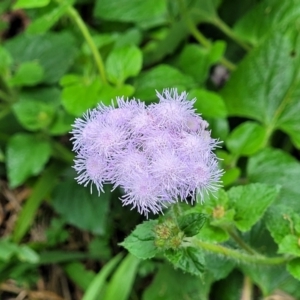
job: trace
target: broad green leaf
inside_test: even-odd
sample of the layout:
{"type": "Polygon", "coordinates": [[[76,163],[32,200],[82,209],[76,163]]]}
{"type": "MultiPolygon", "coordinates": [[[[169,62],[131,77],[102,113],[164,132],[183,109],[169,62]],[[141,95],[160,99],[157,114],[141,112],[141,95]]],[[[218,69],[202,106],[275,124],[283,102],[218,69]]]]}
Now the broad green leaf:
{"type": "Polygon", "coordinates": [[[151,100],[156,99],[156,94],[155,89],[159,92],[166,88],[172,88],[176,87],[180,90],[185,90],[195,84],[192,78],[188,76],[183,74],[176,69],[170,66],[162,64],[156,67],[155,67],[150,70],[140,74],[136,79],[135,82],[136,91],[135,94],[136,97],[144,100],[151,100]]]}
{"type": "Polygon", "coordinates": [[[238,167],[235,167],[225,170],[224,174],[222,175],[221,180],[223,182],[223,186],[228,186],[232,184],[240,177],[241,171],[238,167]]]}
{"type": "Polygon", "coordinates": [[[137,270],[140,260],[134,256],[129,253],[122,261],[112,276],[110,281],[107,286],[103,300],[114,300],[116,299],[121,300],[125,300],[129,299],[129,296],[132,289],[135,278],[137,274],[137,270]]]}
{"type": "Polygon", "coordinates": [[[83,300],[98,300],[101,293],[102,292],[103,294],[103,288],[105,287],[107,278],[115,267],[118,264],[122,257],[120,253],[118,255],[111,259],[100,271],[90,283],[82,299],[83,300]]]}
{"type": "Polygon", "coordinates": [[[231,188],[228,192],[228,196],[231,206],[235,211],[234,222],[238,229],[242,231],[248,231],[262,216],[270,204],[275,200],[278,195],[279,191],[279,187],[270,186],[265,184],[255,183],[257,184],[250,184],[243,186],[239,186],[231,188]]]}
{"type": "Polygon", "coordinates": [[[31,35],[21,34],[10,40],[4,44],[5,48],[9,51],[13,58],[15,63],[18,65],[25,62],[37,61],[43,68],[45,72],[44,75],[43,82],[48,83],[52,83],[56,82],[65,74],[72,64],[77,53],[77,49],[74,38],[70,33],[63,32],[61,33],[46,33],[42,35],[31,35]]]}
{"type": "Polygon", "coordinates": [[[78,262],[73,262],[64,266],[64,270],[70,279],[74,282],[84,291],[89,287],[91,283],[95,278],[96,276],[94,272],[86,269],[82,263],[78,262]]]}
{"type": "Polygon", "coordinates": [[[72,85],[68,85],[63,88],[62,95],[62,103],[67,112],[75,116],[81,116],[86,110],[91,108],[95,106],[100,100],[99,96],[99,92],[101,88],[101,84],[99,78],[82,78],[78,77],[78,81],[72,85]]]}
{"type": "Polygon", "coordinates": [[[23,9],[36,8],[45,6],[49,4],[50,2],[50,0],[17,0],[13,7],[15,9],[23,9]]]}
{"type": "Polygon", "coordinates": [[[18,186],[24,182],[27,178],[33,175],[38,175],[42,170],[49,158],[51,153],[51,147],[48,141],[40,139],[36,136],[24,133],[20,133],[10,137],[7,148],[7,158],[6,163],[10,185],[12,187],[18,186]]]}
{"type": "Polygon", "coordinates": [[[31,61],[33,62],[23,62],[17,70],[16,73],[9,81],[9,83],[13,86],[32,86],[36,85],[42,81],[43,79],[44,74],[44,70],[41,65],[37,62],[35,61],[31,61]]]}
{"type": "Polygon", "coordinates": [[[19,260],[23,262],[27,262],[33,264],[35,264],[39,262],[39,255],[32,249],[29,246],[25,245],[20,245],[18,248],[17,253],[16,253],[19,260]]]}
{"type": "Polygon", "coordinates": [[[276,129],[280,129],[289,135],[296,146],[300,148],[300,115],[298,112],[300,109],[299,92],[300,94],[300,73],[298,72],[300,65],[300,55],[292,55],[300,45],[299,33],[291,26],[289,31],[276,31],[248,55],[240,64],[238,68],[232,75],[222,92],[223,97],[227,106],[230,115],[246,117],[254,119],[262,123],[265,127],[269,135],[276,129]]]}
{"type": "Polygon", "coordinates": [[[79,228],[90,231],[95,234],[102,235],[106,232],[106,223],[109,204],[110,193],[108,189],[99,196],[95,190],[93,194],[90,193],[90,189],[80,185],[73,179],[69,179],[57,185],[54,191],[51,203],[55,210],[69,223],[79,228]]]}
{"type": "Polygon", "coordinates": [[[248,121],[243,123],[234,129],[226,139],[226,145],[230,152],[234,154],[241,155],[249,156],[255,153],[264,146],[265,139],[267,134],[265,128],[255,122],[248,121]]]}
{"type": "Polygon", "coordinates": [[[300,258],[295,258],[297,259],[294,259],[288,262],[287,267],[287,271],[293,276],[297,279],[300,280],[300,258]]]}
{"type": "Polygon", "coordinates": [[[191,99],[196,98],[196,102],[195,102],[194,106],[197,110],[198,113],[202,114],[206,117],[218,118],[222,118],[226,117],[227,113],[226,107],[224,102],[220,95],[216,93],[212,92],[202,89],[195,89],[191,90],[188,97],[191,99]]]}
{"type": "Polygon", "coordinates": [[[258,2],[245,16],[238,20],[234,27],[235,33],[245,40],[255,44],[259,43],[269,32],[274,31],[290,22],[292,20],[296,20],[300,15],[300,9],[298,1],[264,0],[265,1],[258,2]]]}
{"type": "Polygon", "coordinates": [[[9,67],[10,67],[13,62],[13,60],[9,52],[2,46],[0,46],[0,74],[3,74],[7,72],[9,67]]]}
{"type": "Polygon", "coordinates": [[[115,101],[116,97],[120,97],[124,96],[125,98],[128,97],[132,96],[135,90],[133,86],[126,84],[119,86],[103,85],[99,93],[99,99],[100,97],[102,103],[106,105],[111,105],[112,99],[116,103],[115,101]]]}
{"type": "Polygon", "coordinates": [[[52,135],[61,135],[70,132],[72,127],[71,126],[74,122],[74,117],[69,114],[68,114],[62,107],[57,110],[56,109],[56,114],[51,125],[49,129],[49,133],[52,135]]]}
{"type": "Polygon", "coordinates": [[[197,248],[187,247],[189,248],[181,248],[174,250],[172,249],[166,250],[164,254],[167,259],[177,268],[179,268],[184,271],[196,276],[202,276],[204,272],[205,264],[204,254],[202,250],[197,248]]]}
{"type": "Polygon", "coordinates": [[[131,253],[137,257],[141,259],[148,259],[154,257],[158,251],[158,249],[155,245],[155,235],[154,228],[157,224],[157,220],[150,220],[143,223],[137,226],[133,232],[120,244],[125,248],[131,253]]]}
{"type": "Polygon", "coordinates": [[[159,269],[151,283],[146,289],[143,294],[142,300],[173,300],[186,299],[205,300],[209,298],[210,287],[213,281],[212,276],[208,274],[205,276],[205,280],[201,280],[199,277],[188,274],[183,272],[179,269],[175,270],[174,267],[168,264],[162,264],[159,269]]]}
{"type": "Polygon", "coordinates": [[[190,237],[197,235],[205,223],[207,219],[205,214],[197,213],[188,213],[184,215],[183,215],[178,218],[178,225],[181,231],[183,231],[185,236],[190,237]]]}
{"type": "Polygon", "coordinates": [[[29,25],[27,29],[27,32],[31,34],[39,34],[44,33],[54,26],[58,21],[66,12],[67,10],[74,1],[72,0],[64,0],[59,6],[55,7],[50,11],[36,19],[31,23],[29,25]]]}
{"type": "Polygon", "coordinates": [[[209,22],[213,20],[217,17],[217,9],[220,4],[223,1],[221,0],[196,0],[192,8],[192,13],[197,16],[200,21],[204,21],[209,22]]]}
{"type": "Polygon", "coordinates": [[[159,1],[151,0],[130,0],[132,1],[124,0],[97,0],[96,5],[94,11],[94,15],[101,18],[106,20],[113,21],[132,22],[137,23],[141,26],[146,27],[152,27],[160,24],[165,22],[165,15],[167,12],[167,1],[163,0],[159,1]]]}
{"type": "Polygon", "coordinates": [[[300,257],[300,255],[299,236],[292,234],[288,234],[290,235],[286,235],[281,241],[279,245],[278,253],[287,254],[300,257]]]}
{"type": "Polygon", "coordinates": [[[142,65],[142,54],[138,47],[132,46],[125,46],[123,47],[116,48],[112,51],[111,51],[106,61],[106,70],[108,78],[111,82],[119,86],[126,81],[127,78],[138,75],[141,69],[142,65]]]}
{"type": "Polygon", "coordinates": [[[300,165],[298,161],[287,153],[281,150],[268,148],[261,151],[250,158],[249,161],[247,171],[248,177],[251,182],[260,182],[272,185],[280,185],[282,188],[279,196],[275,204],[284,204],[292,208],[296,212],[300,213],[299,199],[300,195],[299,185],[300,171],[300,165]]]}
{"type": "Polygon", "coordinates": [[[47,103],[39,101],[30,100],[26,101],[19,101],[13,105],[13,110],[18,120],[22,125],[26,129],[34,131],[41,129],[47,128],[52,121],[55,113],[55,108],[47,103]]]}
{"type": "MultiPolygon", "coordinates": [[[[23,237],[26,233],[35,218],[36,212],[44,198],[52,189],[55,185],[57,181],[58,176],[63,169],[60,165],[52,164],[44,171],[34,186],[31,194],[27,200],[21,211],[15,224],[12,237],[14,242],[20,242],[23,237]]],[[[38,156],[33,154],[32,156],[38,156]]]]}

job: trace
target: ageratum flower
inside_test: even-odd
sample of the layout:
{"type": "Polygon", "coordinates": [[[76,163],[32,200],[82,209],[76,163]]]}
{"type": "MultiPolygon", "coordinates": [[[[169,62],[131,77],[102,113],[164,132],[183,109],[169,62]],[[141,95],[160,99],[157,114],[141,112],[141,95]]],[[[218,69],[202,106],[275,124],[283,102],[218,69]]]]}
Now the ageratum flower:
{"type": "Polygon", "coordinates": [[[178,94],[176,89],[165,89],[162,94],[157,93],[160,102],[147,106],[139,100],[124,100],[124,98],[117,98],[117,107],[100,104],[96,109],[90,110],[81,118],[76,119],[72,132],[73,150],[76,154],[74,169],[78,172],[77,182],[86,186],[90,184],[95,185],[99,193],[103,191],[103,184],[109,183],[113,184],[113,188],[121,187],[125,194],[120,199],[124,205],[130,205],[142,214],[162,212],[162,208],[178,201],[202,201],[205,193],[216,191],[220,185],[220,177],[223,173],[218,167],[218,161],[213,151],[218,146],[219,141],[211,138],[208,123],[198,115],[193,107],[195,100],[188,100],[185,92],[178,94]]]}

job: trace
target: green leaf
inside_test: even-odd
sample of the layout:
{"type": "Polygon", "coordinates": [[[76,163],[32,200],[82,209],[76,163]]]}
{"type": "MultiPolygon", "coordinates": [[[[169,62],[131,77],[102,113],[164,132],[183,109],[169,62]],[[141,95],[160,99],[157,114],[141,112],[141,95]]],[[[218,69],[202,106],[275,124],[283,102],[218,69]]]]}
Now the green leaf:
{"type": "Polygon", "coordinates": [[[262,216],[268,207],[275,199],[278,195],[279,191],[280,190],[278,186],[269,186],[265,184],[250,184],[243,186],[234,187],[229,190],[228,193],[229,200],[231,204],[231,207],[235,209],[234,221],[237,228],[242,231],[248,231],[262,216]]]}
{"type": "Polygon", "coordinates": [[[36,136],[28,134],[23,133],[19,133],[10,138],[8,143],[7,150],[7,159],[6,163],[8,172],[8,176],[11,187],[16,187],[23,183],[28,178],[33,175],[38,175],[42,170],[49,158],[51,153],[51,147],[48,141],[40,139],[36,136]]]}
{"type": "Polygon", "coordinates": [[[298,112],[300,109],[299,95],[300,91],[300,76],[298,71],[300,66],[300,55],[292,55],[300,46],[299,32],[295,30],[291,25],[289,31],[277,31],[270,36],[247,56],[232,75],[222,92],[223,97],[225,101],[230,115],[246,117],[254,119],[264,124],[267,131],[270,135],[276,129],[280,129],[289,135],[296,146],[300,148],[300,115],[298,112]]]}
{"type": "Polygon", "coordinates": [[[120,264],[117,269],[112,276],[111,280],[108,284],[103,300],[116,300],[114,299],[123,300],[128,300],[129,296],[132,289],[135,277],[137,274],[137,270],[140,260],[134,256],[129,253],[123,260],[120,264]]]}
{"type": "Polygon", "coordinates": [[[13,9],[25,9],[34,8],[43,7],[49,4],[50,2],[50,0],[16,0],[18,1],[14,4],[13,9]]]}
{"type": "Polygon", "coordinates": [[[178,225],[180,229],[180,230],[184,232],[185,236],[190,237],[191,237],[198,234],[201,228],[202,228],[206,221],[206,216],[205,214],[197,213],[189,213],[184,215],[183,215],[178,218],[178,225]]]}
{"type": "Polygon", "coordinates": [[[204,115],[205,117],[220,118],[224,118],[227,116],[227,112],[225,104],[222,98],[217,94],[216,93],[205,90],[199,89],[194,89],[190,91],[189,95],[189,99],[197,98],[196,99],[196,101],[194,105],[199,113],[204,115]]]}
{"type": "Polygon", "coordinates": [[[12,237],[14,242],[19,242],[23,237],[26,233],[33,221],[35,217],[36,212],[44,198],[52,189],[55,185],[57,181],[58,176],[62,170],[62,166],[54,164],[48,167],[43,173],[34,186],[32,192],[30,196],[27,200],[21,211],[15,224],[12,237]]]}
{"type": "Polygon", "coordinates": [[[10,241],[2,239],[0,239],[0,262],[3,261],[5,262],[10,260],[11,257],[16,253],[17,249],[18,248],[16,244],[10,242],[10,241]]]}
{"type": "Polygon", "coordinates": [[[122,258],[121,254],[119,254],[113,258],[106,264],[104,266],[100,271],[90,283],[82,299],[83,300],[98,300],[101,293],[106,283],[107,278],[122,258]]]}
{"type": "Polygon", "coordinates": [[[44,71],[42,66],[38,63],[38,62],[35,61],[31,62],[25,62],[21,64],[16,73],[9,81],[9,83],[13,86],[32,86],[36,85],[42,81],[44,75],[44,71]]]}
{"type": "Polygon", "coordinates": [[[217,16],[217,9],[220,4],[222,0],[198,0],[194,2],[194,6],[192,8],[192,13],[198,17],[200,19],[198,20],[209,22],[209,21],[213,21],[217,16]]]}
{"type": "Polygon", "coordinates": [[[100,101],[99,92],[101,88],[100,82],[98,78],[82,78],[78,77],[78,81],[72,85],[68,85],[63,88],[62,95],[62,103],[67,112],[75,116],[80,116],[88,109],[93,107],[100,101]]]}
{"type": "Polygon", "coordinates": [[[72,0],[64,0],[60,5],[54,8],[50,11],[36,19],[31,23],[29,25],[27,28],[27,32],[31,34],[39,34],[44,33],[53,27],[58,21],[66,12],[67,10],[74,1],[72,0]]]}
{"type": "Polygon", "coordinates": [[[237,155],[251,156],[264,146],[265,139],[267,134],[265,128],[255,122],[248,121],[243,123],[234,129],[226,139],[226,145],[230,152],[237,155]]]}
{"type": "Polygon", "coordinates": [[[2,46],[0,46],[0,74],[4,74],[6,73],[13,62],[13,60],[9,52],[2,46]]]}
{"type": "Polygon", "coordinates": [[[266,0],[259,2],[249,11],[245,16],[238,20],[234,27],[235,33],[244,39],[252,43],[252,44],[256,44],[263,40],[268,33],[286,25],[292,21],[290,20],[296,20],[300,15],[300,9],[297,1],[291,1],[271,0],[266,0]]]}
{"type": "Polygon", "coordinates": [[[74,122],[74,117],[67,113],[64,109],[60,108],[56,111],[56,115],[55,115],[52,123],[49,129],[49,133],[52,135],[62,135],[71,131],[72,126],[71,126],[74,122]]]}
{"type": "Polygon", "coordinates": [[[132,46],[126,46],[117,48],[110,52],[106,62],[106,68],[108,79],[113,83],[119,86],[125,82],[127,78],[138,75],[142,67],[142,54],[139,48],[132,46]]]}
{"type": "Polygon", "coordinates": [[[66,72],[70,67],[72,65],[77,52],[77,48],[73,37],[70,33],[64,32],[59,33],[46,33],[42,35],[31,35],[21,34],[5,43],[5,48],[9,51],[13,58],[15,63],[18,65],[22,63],[36,61],[42,66],[45,72],[44,75],[43,82],[51,84],[57,82],[66,72]]]}
{"type": "Polygon", "coordinates": [[[167,65],[162,64],[156,67],[155,67],[150,70],[140,74],[136,79],[135,84],[136,90],[135,97],[145,100],[151,100],[156,99],[155,90],[161,92],[165,88],[172,88],[176,87],[180,90],[185,90],[189,87],[191,87],[194,83],[191,77],[185,75],[176,69],[167,65]]]}
{"type": "Polygon", "coordinates": [[[137,257],[141,259],[146,259],[154,257],[157,254],[158,250],[155,244],[155,237],[154,228],[157,224],[157,220],[150,220],[143,223],[137,226],[133,232],[120,244],[125,248],[131,253],[137,257]]]}
{"type": "Polygon", "coordinates": [[[188,248],[181,248],[174,250],[170,249],[166,251],[165,251],[164,255],[175,267],[179,268],[184,271],[196,276],[202,276],[204,272],[204,267],[205,263],[204,254],[201,249],[199,249],[190,247],[188,248]]]}
{"type": "Polygon", "coordinates": [[[240,177],[241,171],[238,167],[235,167],[225,170],[225,173],[222,175],[221,180],[223,182],[223,186],[228,186],[232,184],[240,177]]]}
{"type": "Polygon", "coordinates": [[[53,197],[51,203],[56,211],[58,213],[63,217],[65,221],[79,228],[90,231],[95,234],[103,235],[106,231],[106,223],[109,204],[110,193],[107,187],[106,193],[101,193],[100,198],[96,191],[92,194],[90,193],[90,189],[80,185],[73,179],[69,179],[57,185],[53,193],[53,197]]]}
{"type": "Polygon", "coordinates": [[[94,272],[86,269],[82,263],[78,262],[73,262],[64,266],[64,270],[70,279],[84,291],[89,287],[91,283],[95,278],[96,276],[94,272]]]}
{"type": "Polygon", "coordinates": [[[282,186],[280,196],[276,202],[276,204],[285,204],[290,207],[296,212],[300,213],[299,201],[300,193],[299,187],[300,169],[300,165],[298,161],[287,153],[281,150],[275,149],[264,149],[249,159],[247,171],[249,180],[252,182],[260,182],[273,185],[278,185],[282,186]]]}
{"type": "Polygon", "coordinates": [[[287,271],[298,280],[300,280],[300,258],[295,258],[297,259],[294,259],[288,262],[287,267],[287,271]]]}
{"type": "Polygon", "coordinates": [[[32,249],[26,245],[22,245],[18,247],[17,253],[17,257],[18,257],[20,261],[25,262],[32,263],[30,264],[35,264],[39,262],[39,255],[32,249]]]}
{"type": "Polygon", "coordinates": [[[197,277],[189,274],[188,273],[184,273],[180,270],[175,270],[171,265],[167,264],[163,264],[159,269],[151,283],[144,291],[142,299],[145,300],[166,300],[193,299],[202,300],[209,299],[210,286],[211,286],[213,279],[208,273],[205,277],[205,280],[201,280],[197,277]]]}
{"type": "Polygon", "coordinates": [[[124,0],[97,0],[96,5],[94,11],[94,15],[99,18],[111,21],[133,22],[137,23],[141,26],[146,27],[152,27],[160,24],[165,21],[165,15],[167,12],[167,4],[165,0],[158,1],[152,0],[130,0],[132,1],[124,0]]]}
{"type": "Polygon", "coordinates": [[[300,256],[300,252],[299,237],[295,235],[291,234],[289,234],[282,239],[279,245],[278,253],[289,254],[295,256],[300,256]]]}
{"type": "Polygon", "coordinates": [[[47,103],[31,100],[25,101],[20,101],[13,105],[13,110],[18,120],[22,125],[26,129],[34,131],[46,128],[50,125],[54,116],[55,112],[55,108],[47,103]]]}

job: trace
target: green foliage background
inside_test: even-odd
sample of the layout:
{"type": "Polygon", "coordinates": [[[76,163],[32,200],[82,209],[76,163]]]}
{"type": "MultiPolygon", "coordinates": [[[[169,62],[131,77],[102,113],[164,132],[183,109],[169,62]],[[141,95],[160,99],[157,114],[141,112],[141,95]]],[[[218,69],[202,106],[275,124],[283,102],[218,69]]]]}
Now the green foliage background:
{"type": "Polygon", "coordinates": [[[91,300],[140,299],[146,300],[215,299],[261,299],[278,293],[290,295],[294,299],[300,299],[300,203],[300,163],[300,3],[296,0],[233,0],[16,0],[3,0],[0,4],[0,28],[2,37],[0,47],[0,206],[0,298],[5,299],[25,292],[29,300],[35,298],[39,290],[40,299],[77,299],[91,300]],[[225,170],[222,180],[224,186],[215,197],[208,197],[204,204],[181,205],[185,213],[201,214],[181,219],[179,228],[188,237],[196,234],[200,246],[221,244],[231,249],[244,248],[267,257],[284,258],[286,263],[266,267],[262,264],[232,260],[224,255],[213,255],[208,249],[184,248],[177,252],[168,249],[163,253],[154,248],[152,227],[162,222],[152,215],[148,222],[128,207],[122,207],[118,198],[122,191],[107,191],[99,196],[76,183],[69,131],[74,119],[101,102],[108,106],[116,96],[134,97],[149,103],[156,100],[155,90],[161,92],[165,87],[189,92],[189,99],[197,98],[195,108],[209,122],[212,136],[223,141],[222,148],[217,150],[221,168],[225,170]],[[57,282],[67,282],[67,288],[50,286],[47,280],[53,276],[54,269],[61,273],[57,282]],[[18,17],[22,25],[17,33],[11,33],[12,19],[18,17]],[[45,284],[43,289],[36,283],[40,280],[45,284]],[[208,220],[203,224],[204,214],[208,220]]]}

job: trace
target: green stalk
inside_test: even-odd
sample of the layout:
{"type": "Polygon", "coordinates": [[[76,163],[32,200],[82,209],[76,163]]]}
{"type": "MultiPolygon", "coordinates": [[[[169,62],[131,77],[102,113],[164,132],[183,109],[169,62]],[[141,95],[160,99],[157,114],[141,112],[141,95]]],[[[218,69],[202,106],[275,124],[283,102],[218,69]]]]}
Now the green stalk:
{"type": "Polygon", "coordinates": [[[196,238],[187,238],[186,241],[191,245],[200,249],[217,254],[222,255],[227,258],[240,262],[257,264],[274,266],[284,264],[288,262],[292,258],[280,257],[267,257],[260,255],[256,255],[258,254],[252,255],[246,254],[237,250],[231,249],[220,245],[204,242],[196,238]]]}
{"type": "Polygon", "coordinates": [[[89,46],[95,61],[97,67],[101,78],[103,82],[103,83],[107,83],[106,74],[105,75],[105,70],[102,58],[86,25],[79,14],[76,10],[76,9],[70,6],[67,10],[67,13],[72,20],[76,23],[86,41],[89,46]]]}
{"type": "MultiPolygon", "coordinates": [[[[210,49],[212,46],[211,42],[200,32],[189,18],[187,18],[187,25],[191,33],[198,42],[205,47],[205,48],[210,49]]],[[[224,57],[222,57],[220,61],[223,65],[231,71],[233,71],[236,69],[236,65],[224,57]]]]}

